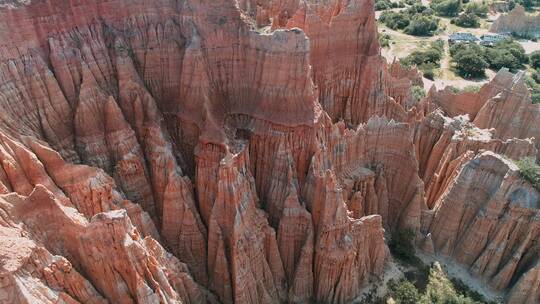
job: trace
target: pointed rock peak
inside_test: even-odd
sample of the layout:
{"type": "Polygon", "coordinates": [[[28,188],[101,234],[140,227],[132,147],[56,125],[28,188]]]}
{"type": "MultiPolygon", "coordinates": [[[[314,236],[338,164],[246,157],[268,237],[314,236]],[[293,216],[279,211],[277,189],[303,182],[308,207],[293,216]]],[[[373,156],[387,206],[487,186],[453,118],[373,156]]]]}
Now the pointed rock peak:
{"type": "Polygon", "coordinates": [[[427,95],[428,99],[428,101],[432,97],[437,93],[437,89],[435,85],[433,84],[428,91],[427,95]]]}
{"type": "Polygon", "coordinates": [[[33,137],[26,136],[22,138],[24,143],[28,146],[41,162],[45,164],[48,167],[55,168],[59,168],[65,164],[65,162],[62,158],[60,154],[46,144],[33,137]]]}
{"type": "Polygon", "coordinates": [[[37,184],[26,200],[19,208],[19,214],[25,214],[30,212],[27,210],[35,210],[41,208],[48,210],[51,210],[51,214],[57,215],[64,218],[69,219],[70,222],[76,222],[82,225],[86,225],[87,221],[85,217],[74,208],[66,206],[59,201],[52,192],[43,185],[37,184]]]}
{"type": "Polygon", "coordinates": [[[336,191],[341,192],[341,187],[337,181],[337,179],[333,171],[329,169],[328,168],[325,172],[325,182],[326,180],[325,186],[328,192],[329,191],[336,191]]]}
{"type": "Polygon", "coordinates": [[[289,192],[285,200],[284,205],[284,213],[286,209],[295,209],[301,207],[296,188],[295,189],[294,185],[290,185],[289,190],[289,192]]]}
{"type": "Polygon", "coordinates": [[[130,56],[128,48],[122,40],[118,38],[115,42],[115,48],[117,56],[116,59],[116,68],[118,76],[119,85],[122,87],[124,82],[131,82],[144,86],[142,81],[133,63],[133,60],[130,56]]]}
{"type": "Polygon", "coordinates": [[[314,176],[323,176],[325,172],[326,169],[330,168],[330,165],[324,155],[326,154],[326,148],[324,147],[319,147],[315,152],[311,160],[311,161],[308,174],[314,176]]]}
{"type": "Polygon", "coordinates": [[[279,168],[282,162],[286,167],[286,174],[287,182],[295,185],[293,186],[298,187],[298,183],[296,173],[295,163],[293,158],[292,153],[285,140],[283,138],[280,142],[276,156],[274,160],[274,167],[279,168]]]}
{"type": "Polygon", "coordinates": [[[130,128],[129,124],[127,123],[121,110],[113,96],[109,96],[109,97],[105,105],[104,113],[105,115],[105,127],[108,132],[112,132],[126,129],[130,128]]]}
{"type": "Polygon", "coordinates": [[[91,225],[111,224],[118,223],[120,224],[120,227],[130,228],[134,228],[129,218],[125,209],[115,210],[106,212],[102,212],[97,214],[92,217],[90,221],[91,225]]]}
{"type": "Polygon", "coordinates": [[[82,70],[82,78],[81,91],[84,89],[89,89],[94,88],[98,86],[97,81],[90,68],[86,62],[82,60],[81,64],[82,70]]]}
{"type": "Polygon", "coordinates": [[[28,198],[35,201],[40,202],[51,201],[55,199],[53,193],[48,190],[44,185],[38,184],[37,184],[34,189],[30,194],[28,198]]]}
{"type": "Polygon", "coordinates": [[[371,116],[366,124],[367,129],[368,128],[373,129],[381,128],[387,125],[393,125],[398,124],[393,120],[389,120],[387,117],[383,116],[371,116]]]}
{"type": "Polygon", "coordinates": [[[208,143],[213,143],[221,145],[227,144],[229,142],[225,133],[223,129],[220,125],[220,119],[214,115],[215,112],[211,110],[212,104],[206,96],[204,104],[203,102],[202,122],[203,125],[200,137],[201,140],[208,143]]]}

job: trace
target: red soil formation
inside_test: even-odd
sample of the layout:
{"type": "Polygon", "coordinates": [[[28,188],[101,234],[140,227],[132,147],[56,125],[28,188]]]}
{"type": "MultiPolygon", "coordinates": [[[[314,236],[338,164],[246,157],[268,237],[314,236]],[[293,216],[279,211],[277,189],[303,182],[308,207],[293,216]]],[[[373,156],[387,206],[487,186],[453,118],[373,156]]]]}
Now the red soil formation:
{"type": "Polygon", "coordinates": [[[536,303],[540,298],[538,192],[521,178],[511,159],[537,155],[540,122],[539,107],[532,105],[521,78],[503,71],[477,94],[450,96],[444,92],[432,92],[421,102],[411,97],[411,85],[419,82],[417,74],[394,63],[387,67],[379,52],[372,0],[292,0],[288,1],[222,0],[109,0],[79,1],[35,0],[0,2],[0,226],[0,303],[309,303],[349,303],[361,294],[361,289],[377,282],[391,257],[385,240],[397,229],[412,229],[430,251],[450,256],[496,288],[507,291],[512,303],[536,303]]]}

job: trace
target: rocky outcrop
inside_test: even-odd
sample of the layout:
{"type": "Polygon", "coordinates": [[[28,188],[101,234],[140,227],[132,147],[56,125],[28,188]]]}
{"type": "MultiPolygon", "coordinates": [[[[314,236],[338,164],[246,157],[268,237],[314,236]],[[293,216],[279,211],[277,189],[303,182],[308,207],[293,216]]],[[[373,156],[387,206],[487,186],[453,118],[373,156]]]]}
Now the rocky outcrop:
{"type": "Polygon", "coordinates": [[[535,302],[537,281],[534,210],[522,203],[537,196],[504,157],[515,159],[538,154],[538,107],[531,104],[521,76],[502,71],[478,93],[454,94],[433,91],[424,101],[413,100],[410,85],[421,85],[417,71],[405,69],[396,62],[387,67],[379,52],[372,0],[292,1],[171,1],[119,0],[70,2],[49,0],[45,1],[11,1],[0,4],[0,220],[0,241],[3,258],[0,302],[169,303],[350,303],[365,289],[378,282],[390,257],[385,239],[401,229],[411,229],[422,237],[422,249],[451,256],[473,270],[518,301],[535,302]],[[460,212],[481,223],[471,231],[453,222],[460,212]],[[472,245],[490,241],[502,248],[500,258],[472,245]],[[499,217],[485,219],[484,205],[503,204],[499,217]],[[484,239],[474,241],[474,231],[489,231],[484,239]],[[466,249],[483,258],[471,262],[468,253],[457,251],[466,249]],[[517,214],[524,214],[527,226],[520,226],[517,214]],[[509,224],[518,227],[519,234],[512,234],[509,224]],[[473,211],[461,206],[478,205],[473,211]]]}
{"type": "MultiPolygon", "coordinates": [[[[498,80],[504,89],[499,91],[495,96],[487,100],[473,121],[474,124],[480,128],[495,129],[495,136],[502,139],[521,138],[533,138],[537,148],[540,148],[540,105],[531,103],[530,93],[524,81],[525,72],[519,72],[514,75],[502,69],[498,74],[498,80]]],[[[494,86],[497,87],[497,81],[494,86]]]]}
{"type": "Polygon", "coordinates": [[[525,74],[521,71],[514,75],[504,68],[497,73],[493,80],[482,86],[478,92],[466,92],[455,94],[448,88],[442,91],[432,90],[421,103],[421,105],[428,113],[440,108],[447,116],[452,117],[467,114],[476,127],[483,129],[493,129],[493,137],[505,140],[516,138],[522,139],[531,138],[535,143],[536,148],[540,148],[540,135],[539,131],[540,121],[540,105],[532,103],[529,91],[524,81],[525,74]]]}
{"type": "MultiPolygon", "coordinates": [[[[27,237],[22,229],[9,219],[4,217],[0,230],[2,257],[2,270],[0,274],[2,279],[2,296],[1,301],[5,303],[56,303],[60,302],[75,303],[109,303],[106,299],[78,272],[68,260],[60,256],[54,256],[46,249],[27,237]]],[[[6,208],[12,198],[2,198],[2,209],[6,208]]]]}
{"type": "Polygon", "coordinates": [[[490,32],[501,33],[516,33],[522,35],[534,37],[538,37],[540,34],[540,16],[536,15],[528,14],[522,6],[518,4],[515,8],[506,14],[502,15],[493,22],[490,28],[490,32]]]}
{"type": "MultiPolygon", "coordinates": [[[[365,202],[362,208],[365,214],[381,214],[386,227],[391,229],[400,228],[418,228],[421,210],[425,209],[423,184],[418,175],[418,165],[415,154],[408,124],[400,123],[381,117],[372,117],[367,123],[361,125],[355,130],[347,129],[343,123],[334,124],[328,132],[327,148],[323,152],[325,161],[331,162],[336,175],[340,180],[345,190],[346,198],[350,200],[350,204],[358,204],[358,200],[365,202]]],[[[358,210],[359,207],[352,207],[352,210],[358,210]]]]}
{"type": "Polygon", "coordinates": [[[385,79],[386,81],[386,92],[399,104],[407,111],[411,110],[418,102],[412,95],[412,86],[424,87],[421,73],[414,67],[408,68],[401,65],[400,62],[395,59],[388,67],[385,79]]]}
{"type": "MultiPolygon", "coordinates": [[[[534,188],[520,177],[519,170],[514,163],[492,152],[484,152],[475,157],[469,155],[461,160],[451,183],[447,183],[442,195],[435,201],[433,209],[429,213],[430,220],[426,220],[422,229],[425,234],[429,233],[436,252],[453,257],[456,261],[469,267],[471,272],[483,278],[493,287],[501,290],[512,286],[513,282],[520,280],[530,280],[539,259],[537,247],[535,240],[538,236],[538,211],[540,195],[534,188]]],[[[511,298],[520,303],[533,303],[539,300],[538,295],[533,292],[529,294],[518,290],[524,288],[517,284],[511,298]]]]}
{"type": "Polygon", "coordinates": [[[347,216],[347,206],[344,201],[342,191],[333,172],[324,165],[323,153],[317,153],[312,161],[305,188],[305,196],[307,203],[307,209],[311,212],[315,229],[314,286],[314,299],[319,302],[347,303],[354,299],[363,285],[375,274],[380,273],[384,264],[388,250],[384,243],[382,224],[380,215],[375,215],[354,219],[347,216]],[[369,252],[361,250],[363,248],[371,248],[369,252]]]}
{"type": "Polygon", "coordinates": [[[426,188],[426,202],[430,209],[448,184],[452,182],[453,176],[464,158],[469,158],[473,154],[488,150],[516,160],[526,157],[536,157],[537,151],[531,139],[515,139],[501,140],[494,137],[493,130],[480,129],[468,121],[468,115],[449,118],[444,116],[441,111],[437,110],[429,114],[415,129],[415,146],[420,164],[419,171],[426,188]]]}

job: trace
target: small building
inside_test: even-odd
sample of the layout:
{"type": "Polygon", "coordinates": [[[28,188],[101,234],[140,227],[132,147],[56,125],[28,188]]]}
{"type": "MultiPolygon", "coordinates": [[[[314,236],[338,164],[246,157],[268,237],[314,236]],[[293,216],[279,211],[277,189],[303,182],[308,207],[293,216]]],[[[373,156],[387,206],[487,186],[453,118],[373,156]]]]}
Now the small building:
{"type": "Polygon", "coordinates": [[[485,34],[487,35],[482,35],[480,38],[480,45],[485,46],[491,47],[492,46],[499,42],[504,40],[508,38],[506,35],[496,34],[485,34]]]}
{"type": "Polygon", "coordinates": [[[470,33],[464,32],[457,32],[459,33],[454,33],[449,36],[448,40],[449,44],[451,44],[463,42],[477,42],[479,39],[474,35],[470,33]]]}

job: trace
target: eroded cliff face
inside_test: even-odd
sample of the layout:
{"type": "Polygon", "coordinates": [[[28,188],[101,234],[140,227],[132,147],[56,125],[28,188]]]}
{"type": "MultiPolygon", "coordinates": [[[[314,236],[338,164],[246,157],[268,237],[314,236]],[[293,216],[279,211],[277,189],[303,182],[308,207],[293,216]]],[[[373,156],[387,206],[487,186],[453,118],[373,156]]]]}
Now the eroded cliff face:
{"type": "Polygon", "coordinates": [[[540,15],[529,14],[525,11],[524,7],[518,4],[514,9],[506,14],[502,15],[494,21],[490,28],[490,32],[501,33],[511,33],[515,32],[536,37],[540,36],[540,15]]]}
{"type": "MultiPolygon", "coordinates": [[[[431,97],[419,102],[411,98],[410,86],[420,81],[415,71],[405,69],[395,62],[388,67],[380,56],[372,0],[302,1],[171,1],[123,0],[68,2],[48,1],[9,2],[0,7],[0,240],[2,245],[1,302],[40,303],[309,303],[349,303],[359,296],[362,289],[380,278],[390,257],[385,239],[398,229],[413,229],[420,237],[429,233],[436,251],[447,233],[466,236],[467,231],[437,229],[438,214],[458,212],[444,207],[445,194],[460,185],[461,168],[489,150],[513,158],[535,155],[538,119],[519,80],[503,73],[497,78],[500,84],[479,95],[478,107],[451,110],[431,97]],[[510,106],[525,120],[505,125],[505,111],[510,106]],[[472,122],[447,114],[468,114],[472,122]]],[[[512,289],[510,297],[534,302],[538,294],[524,292],[524,285],[539,285],[536,255],[528,253],[537,236],[529,231],[530,241],[516,240],[523,258],[494,283],[501,289],[512,289]]],[[[524,183],[513,168],[513,175],[497,177],[514,188],[524,183]]],[[[522,187],[531,200],[539,198],[531,187],[522,187]]],[[[463,264],[469,263],[449,250],[443,252],[463,264]]],[[[493,220],[492,227],[506,227],[500,218],[493,220]]],[[[526,213],[534,204],[518,204],[526,213]]],[[[485,278],[492,273],[482,270],[476,273],[485,278]]],[[[498,190],[489,179],[484,185],[498,190]]]]}
{"type": "Polygon", "coordinates": [[[451,256],[458,262],[469,267],[472,273],[483,278],[493,287],[500,290],[511,288],[510,303],[533,303],[538,301],[538,282],[530,279],[537,273],[538,252],[537,243],[540,194],[529,184],[521,179],[517,167],[510,161],[490,151],[474,156],[469,154],[463,157],[451,181],[435,201],[433,209],[427,215],[422,230],[427,236],[425,242],[432,243],[426,247],[434,248],[434,252],[451,256]],[[529,282],[528,291],[523,290],[525,282],[529,282]]]}
{"type": "Polygon", "coordinates": [[[414,141],[419,164],[419,174],[424,182],[426,191],[425,199],[429,210],[423,211],[419,245],[430,254],[449,256],[493,288],[507,294],[508,303],[537,303],[540,299],[537,277],[538,251],[536,247],[538,214],[540,200],[538,191],[522,178],[514,161],[527,157],[538,158],[538,128],[540,124],[540,107],[532,103],[521,73],[514,75],[502,69],[491,82],[485,85],[476,93],[451,94],[447,89],[439,92],[432,91],[419,105],[427,115],[415,124],[414,141]]]}

